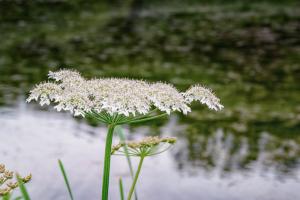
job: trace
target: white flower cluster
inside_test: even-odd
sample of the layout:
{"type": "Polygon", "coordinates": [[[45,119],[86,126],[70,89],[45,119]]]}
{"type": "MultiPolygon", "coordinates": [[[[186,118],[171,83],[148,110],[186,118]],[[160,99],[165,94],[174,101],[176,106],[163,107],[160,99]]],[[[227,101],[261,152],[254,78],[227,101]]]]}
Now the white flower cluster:
{"type": "Polygon", "coordinates": [[[162,83],[151,83],[144,81],[127,79],[113,78],[106,78],[87,80],[82,77],[78,72],[70,70],[61,70],[49,73],[49,79],[53,79],[55,82],[45,82],[38,85],[30,91],[30,95],[27,100],[28,103],[33,100],[40,101],[41,105],[47,104],[48,106],[52,101],[56,104],[55,108],[59,111],[63,110],[70,111],[75,115],[83,115],[87,112],[93,111],[100,112],[104,111],[112,115],[116,113],[125,115],[125,116],[141,114],[146,114],[154,107],[169,114],[174,111],[178,111],[186,114],[191,111],[189,104],[195,100],[207,105],[210,109],[219,110],[223,108],[219,100],[210,90],[200,86],[194,86],[182,94],[173,85],[162,83]]]}
{"type": "Polygon", "coordinates": [[[223,109],[224,106],[220,104],[220,99],[216,97],[210,89],[203,87],[199,85],[194,85],[196,86],[193,86],[184,93],[183,93],[186,103],[190,104],[193,101],[199,101],[203,104],[206,104],[209,108],[217,111],[223,109]]]}

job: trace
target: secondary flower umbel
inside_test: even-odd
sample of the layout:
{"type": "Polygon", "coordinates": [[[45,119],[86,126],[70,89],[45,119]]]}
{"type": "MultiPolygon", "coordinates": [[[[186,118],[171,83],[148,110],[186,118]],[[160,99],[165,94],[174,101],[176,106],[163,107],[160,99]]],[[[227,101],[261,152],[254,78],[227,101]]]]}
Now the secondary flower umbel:
{"type": "Polygon", "coordinates": [[[0,197],[8,195],[14,190],[19,187],[19,183],[17,182],[12,182],[14,178],[17,179],[17,176],[24,184],[30,181],[32,177],[30,173],[27,177],[22,177],[15,173],[10,171],[5,168],[5,165],[1,164],[0,165],[0,197]]]}
{"type": "Polygon", "coordinates": [[[153,108],[169,114],[174,111],[178,111],[186,114],[191,111],[189,104],[194,101],[199,101],[203,104],[206,104],[210,109],[219,110],[223,108],[219,100],[210,89],[197,85],[192,87],[185,92],[179,92],[173,85],[164,83],[152,83],[144,81],[121,78],[105,78],[85,80],[78,72],[71,70],[62,70],[49,73],[49,78],[55,81],[41,83],[31,90],[27,102],[34,100],[39,101],[41,105],[47,104],[48,106],[52,101],[56,104],[55,108],[59,111],[64,110],[69,111],[75,115],[84,115],[91,112],[102,113],[106,113],[110,116],[119,115],[129,116],[144,115],[149,114],[153,108]]]}
{"type": "Polygon", "coordinates": [[[137,141],[131,141],[121,142],[113,147],[111,153],[111,154],[118,155],[135,156],[140,158],[138,168],[136,172],[128,195],[127,200],[131,200],[137,180],[139,176],[142,166],[144,158],[150,156],[156,155],[162,153],[166,151],[172,146],[175,144],[177,139],[173,137],[168,137],[162,138],[155,136],[153,137],[147,137],[141,140],[137,141]]]}
{"type": "Polygon", "coordinates": [[[144,157],[156,155],[166,151],[167,150],[174,144],[176,143],[177,139],[174,137],[169,137],[161,138],[156,136],[152,137],[150,136],[138,141],[131,141],[121,142],[118,144],[113,146],[111,154],[120,155],[126,155],[126,154],[130,156],[144,157]],[[121,148],[125,146],[126,146],[128,151],[127,153],[121,148]]]}

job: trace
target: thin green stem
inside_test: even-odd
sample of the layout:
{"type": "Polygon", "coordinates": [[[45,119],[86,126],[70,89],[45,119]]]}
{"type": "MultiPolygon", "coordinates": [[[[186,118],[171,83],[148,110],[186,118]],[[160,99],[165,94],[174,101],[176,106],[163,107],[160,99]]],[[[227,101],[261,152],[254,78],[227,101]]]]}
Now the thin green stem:
{"type": "Polygon", "coordinates": [[[128,195],[127,200],[131,200],[132,195],[134,191],[136,183],[137,183],[137,180],[141,170],[144,158],[144,156],[143,156],[139,158],[141,159],[140,160],[137,171],[134,178],[133,182],[131,186],[130,191],[128,195]]]}
{"type": "Polygon", "coordinates": [[[97,121],[101,121],[103,123],[107,123],[105,120],[94,115],[92,115],[93,118],[99,120],[97,121]]]}
{"type": "Polygon", "coordinates": [[[147,156],[152,156],[160,154],[168,150],[173,146],[171,145],[169,146],[165,149],[161,151],[155,153],[151,153],[147,156]]]}
{"type": "Polygon", "coordinates": [[[112,116],[106,112],[102,113],[109,119],[107,120],[111,122],[112,120],[112,116]]]}
{"type": "MultiPolygon", "coordinates": [[[[153,114],[157,112],[159,110],[157,108],[153,110],[146,114],[142,115],[142,114],[138,116],[131,118],[131,120],[138,120],[146,118],[151,117],[152,115],[153,114]]],[[[155,116],[154,114],[153,117],[154,116],[155,116]]]]}
{"type": "Polygon", "coordinates": [[[135,119],[122,122],[119,124],[125,124],[138,123],[147,121],[155,119],[166,116],[167,115],[168,115],[167,113],[163,113],[163,114],[158,115],[144,118],[135,120],[135,119]]]}
{"type": "Polygon", "coordinates": [[[96,115],[96,113],[92,111],[91,113],[87,112],[86,115],[98,120],[99,121],[104,122],[102,123],[107,123],[107,120],[102,117],[98,115],[96,115]]]}
{"type": "Polygon", "coordinates": [[[104,163],[103,176],[102,193],[102,200],[108,200],[109,184],[110,169],[111,151],[112,142],[113,138],[113,134],[115,126],[114,124],[110,124],[108,127],[108,131],[106,139],[105,150],[104,163]]]}
{"type": "Polygon", "coordinates": [[[138,123],[147,121],[155,119],[169,115],[166,113],[165,113],[158,115],[154,116],[141,119],[137,120],[135,120],[127,123],[138,123]]]}
{"type": "Polygon", "coordinates": [[[103,120],[103,121],[108,122],[109,122],[109,119],[107,118],[108,117],[103,114],[98,112],[92,111],[92,113],[103,120]]]}
{"type": "Polygon", "coordinates": [[[124,200],[125,199],[124,195],[124,191],[123,186],[122,178],[119,179],[119,184],[120,196],[121,200],[124,200]]]}
{"type": "Polygon", "coordinates": [[[152,114],[158,111],[157,107],[156,109],[153,110],[146,114],[142,115],[128,117],[124,116],[123,118],[118,121],[118,124],[125,124],[130,121],[134,121],[142,119],[151,117],[152,114]]]}

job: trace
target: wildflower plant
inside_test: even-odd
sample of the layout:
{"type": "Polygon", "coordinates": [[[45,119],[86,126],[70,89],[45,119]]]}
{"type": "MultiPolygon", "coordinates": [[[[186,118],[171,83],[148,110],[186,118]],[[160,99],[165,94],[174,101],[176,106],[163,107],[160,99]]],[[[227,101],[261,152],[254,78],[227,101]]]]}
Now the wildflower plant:
{"type": "Polygon", "coordinates": [[[6,169],[5,165],[1,164],[0,165],[0,197],[3,197],[3,199],[9,199],[10,196],[12,192],[20,186],[19,181],[22,181],[23,185],[24,184],[30,181],[32,177],[32,176],[30,173],[29,175],[25,177],[21,177],[21,176],[13,172],[6,169]],[[13,180],[16,179],[15,181],[13,180]]]}
{"type": "Polygon", "coordinates": [[[223,107],[219,100],[210,89],[197,85],[191,87],[186,92],[179,92],[173,85],[159,82],[155,83],[151,83],[146,81],[123,78],[106,78],[92,79],[88,80],[82,77],[77,71],[69,70],[61,70],[56,72],[49,72],[49,78],[51,81],[41,83],[35,86],[30,92],[27,102],[34,100],[39,101],[41,105],[53,103],[54,107],[57,111],[69,111],[75,116],[90,116],[108,125],[108,131],[106,141],[102,190],[102,200],[108,200],[108,195],[110,164],[111,149],[114,130],[117,125],[136,123],[155,119],[169,115],[174,112],[180,112],[184,114],[191,112],[190,104],[194,101],[198,101],[203,104],[207,105],[211,109],[220,111],[223,107]]]}
{"type": "Polygon", "coordinates": [[[122,155],[126,156],[126,155],[138,157],[140,158],[137,171],[136,172],[128,195],[127,200],[131,199],[142,167],[143,163],[145,157],[157,155],[166,151],[175,144],[177,139],[173,137],[160,138],[158,137],[147,137],[139,141],[131,141],[121,142],[118,144],[112,147],[112,154],[115,155],[122,155]],[[124,151],[124,147],[127,147],[127,152],[124,151]]]}

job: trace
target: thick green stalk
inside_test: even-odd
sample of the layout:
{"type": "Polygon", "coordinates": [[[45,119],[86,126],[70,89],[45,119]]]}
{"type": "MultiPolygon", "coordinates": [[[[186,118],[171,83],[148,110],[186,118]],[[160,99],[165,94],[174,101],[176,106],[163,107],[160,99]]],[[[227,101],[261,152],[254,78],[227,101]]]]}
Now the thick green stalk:
{"type": "Polygon", "coordinates": [[[111,150],[113,135],[114,130],[115,126],[114,124],[110,124],[108,127],[108,132],[106,138],[105,150],[104,163],[103,176],[102,193],[102,200],[108,200],[109,185],[110,167],[111,154],[111,150]]]}
{"type": "Polygon", "coordinates": [[[131,200],[132,195],[134,191],[136,183],[137,183],[137,180],[141,170],[144,158],[143,155],[140,159],[140,160],[137,171],[134,178],[133,182],[130,189],[130,192],[129,192],[127,200],[131,200]]]}

